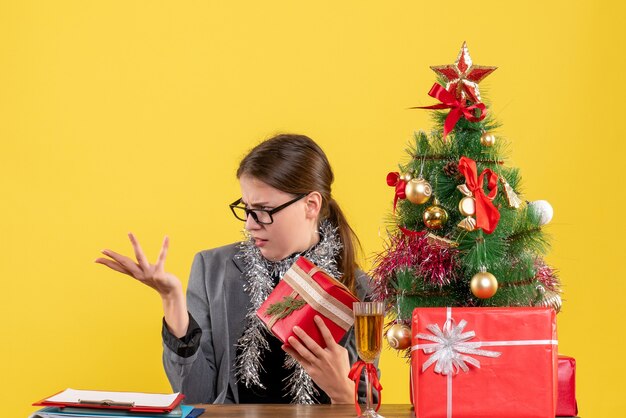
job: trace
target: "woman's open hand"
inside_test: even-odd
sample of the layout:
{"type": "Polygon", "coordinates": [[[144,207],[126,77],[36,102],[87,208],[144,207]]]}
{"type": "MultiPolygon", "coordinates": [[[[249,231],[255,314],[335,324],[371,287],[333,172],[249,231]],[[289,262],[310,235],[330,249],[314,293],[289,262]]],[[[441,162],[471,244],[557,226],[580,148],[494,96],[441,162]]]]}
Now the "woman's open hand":
{"type": "Polygon", "coordinates": [[[162,298],[165,320],[168,327],[175,336],[180,338],[186,334],[189,323],[186,304],[180,280],[174,275],[165,271],[165,264],[169,243],[169,239],[165,236],[159,255],[155,264],[149,263],[141,247],[133,234],[129,233],[128,235],[133,247],[136,260],[107,249],[101,252],[109,258],[97,258],[95,262],[106,266],[111,269],[127,275],[156,290],[162,298]]]}
{"type": "Polygon", "coordinates": [[[354,403],[354,382],[348,378],[350,368],[349,357],[347,349],[336,343],[329,329],[320,317],[316,315],[314,320],[323,337],[327,348],[323,348],[298,326],[294,327],[294,333],[300,338],[290,337],[288,341],[291,347],[283,345],[283,350],[296,359],[319,387],[330,396],[332,403],[354,403]]]}
{"type": "Polygon", "coordinates": [[[166,297],[170,295],[181,288],[181,284],[178,278],[172,274],[165,271],[165,262],[169,244],[169,239],[165,237],[156,264],[149,263],[139,243],[133,233],[128,234],[134,250],[136,261],[128,257],[107,249],[101,252],[109,258],[98,258],[94,262],[102,264],[114,270],[132,277],[144,284],[156,290],[162,297],[166,297]]]}

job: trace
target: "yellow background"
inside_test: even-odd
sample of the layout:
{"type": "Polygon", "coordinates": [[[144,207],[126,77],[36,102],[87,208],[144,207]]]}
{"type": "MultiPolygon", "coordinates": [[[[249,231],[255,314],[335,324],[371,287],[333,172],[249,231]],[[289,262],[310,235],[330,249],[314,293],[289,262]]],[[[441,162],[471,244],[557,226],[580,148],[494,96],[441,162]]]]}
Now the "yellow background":
{"type": "MultiPolygon", "coordinates": [[[[406,159],[404,149],[416,129],[430,129],[429,112],[406,109],[435,102],[426,95],[436,77],[428,66],[452,63],[465,39],[476,64],[500,66],[481,85],[503,127],[498,132],[512,141],[510,165],[521,167],[526,200],[549,199],[556,212],[549,229],[554,241],[549,261],[559,268],[567,300],[559,317],[560,351],[578,359],[577,389],[581,414],[586,418],[616,416],[625,410],[624,318],[625,314],[623,158],[624,49],[624,7],[615,2],[582,1],[474,2],[397,1],[237,2],[195,1],[1,1],[0,6],[0,265],[1,295],[0,392],[3,417],[26,417],[32,402],[65,388],[153,391],[170,391],[161,364],[161,302],[154,291],[92,262],[104,247],[130,253],[126,232],[134,231],[153,260],[165,233],[172,239],[167,267],[185,282],[194,252],[238,240],[242,225],[231,216],[226,206],[240,195],[234,172],[240,157],[261,139],[280,131],[304,132],[318,141],[328,154],[337,175],[333,191],[362,240],[367,256],[383,248],[379,230],[391,208],[393,190],[385,185],[385,175],[406,159]]],[[[384,403],[408,402],[408,366],[389,349],[382,356],[384,403]]]]}

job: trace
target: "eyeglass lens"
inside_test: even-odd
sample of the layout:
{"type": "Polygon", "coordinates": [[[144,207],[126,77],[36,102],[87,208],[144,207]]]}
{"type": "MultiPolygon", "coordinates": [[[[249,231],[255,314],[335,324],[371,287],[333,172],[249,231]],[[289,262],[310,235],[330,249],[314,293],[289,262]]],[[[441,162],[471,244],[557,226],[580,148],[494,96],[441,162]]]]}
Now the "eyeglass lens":
{"type": "Polygon", "coordinates": [[[248,212],[257,223],[268,224],[272,223],[272,219],[270,214],[267,211],[263,210],[246,209],[242,207],[237,206],[232,208],[237,218],[243,221],[247,221],[248,212]]]}

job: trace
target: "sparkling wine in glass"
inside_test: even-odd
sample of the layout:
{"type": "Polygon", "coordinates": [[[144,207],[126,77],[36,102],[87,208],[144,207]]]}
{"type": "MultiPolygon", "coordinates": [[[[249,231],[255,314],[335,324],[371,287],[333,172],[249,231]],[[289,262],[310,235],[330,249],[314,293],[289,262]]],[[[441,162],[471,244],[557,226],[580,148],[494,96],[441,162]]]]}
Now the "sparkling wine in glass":
{"type": "MultiPolygon", "coordinates": [[[[369,364],[374,363],[380,354],[382,348],[384,315],[384,306],[383,302],[354,302],[353,308],[355,319],[355,330],[356,346],[360,359],[369,364]]],[[[358,418],[383,418],[375,410],[372,406],[372,382],[366,369],[365,375],[366,377],[366,407],[358,418]]]]}

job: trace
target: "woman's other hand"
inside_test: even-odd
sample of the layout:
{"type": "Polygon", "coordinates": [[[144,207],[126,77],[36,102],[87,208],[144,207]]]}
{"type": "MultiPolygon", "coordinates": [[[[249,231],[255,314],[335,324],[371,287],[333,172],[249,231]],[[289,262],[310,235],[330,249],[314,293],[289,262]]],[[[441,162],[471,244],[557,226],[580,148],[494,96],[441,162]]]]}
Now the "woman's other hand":
{"type": "Polygon", "coordinates": [[[97,258],[95,262],[106,266],[114,270],[132,277],[157,291],[162,299],[166,323],[172,334],[179,338],[185,335],[188,327],[188,317],[186,303],[181,282],[177,277],[165,270],[165,262],[169,245],[169,239],[165,236],[159,255],[155,264],[150,264],[134,234],[130,233],[128,235],[134,250],[136,260],[107,249],[101,252],[109,258],[97,258]]]}
{"type": "Polygon", "coordinates": [[[288,341],[291,347],[283,345],[283,349],[300,363],[316,384],[329,395],[332,403],[345,403],[349,404],[354,402],[354,382],[348,378],[350,367],[348,351],[342,346],[336,343],[329,329],[320,317],[316,315],[314,320],[323,337],[327,348],[323,348],[308,335],[304,330],[296,326],[293,330],[300,340],[291,336],[288,341]]]}

